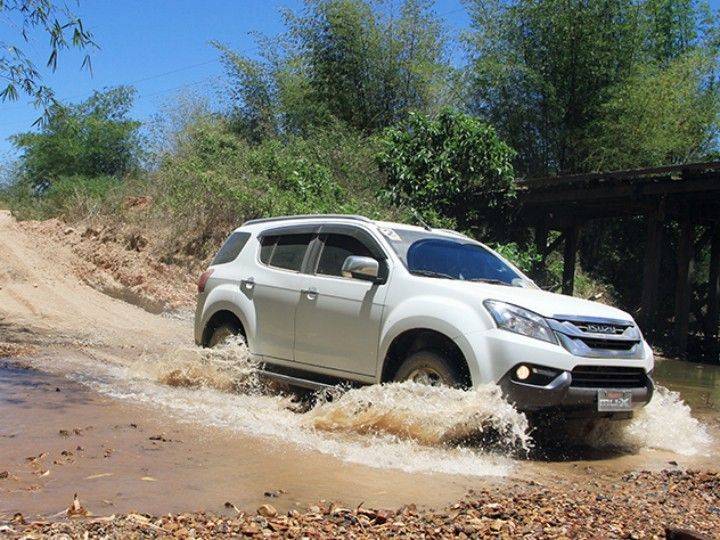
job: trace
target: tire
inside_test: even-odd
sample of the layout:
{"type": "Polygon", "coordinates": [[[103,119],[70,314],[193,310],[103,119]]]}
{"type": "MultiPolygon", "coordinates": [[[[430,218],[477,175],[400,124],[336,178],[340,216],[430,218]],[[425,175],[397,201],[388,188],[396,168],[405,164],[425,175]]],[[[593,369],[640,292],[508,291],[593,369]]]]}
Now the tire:
{"type": "Polygon", "coordinates": [[[208,341],[207,348],[213,348],[227,340],[230,337],[239,335],[239,330],[233,325],[229,323],[224,323],[214,329],[208,341]]]}
{"type": "Polygon", "coordinates": [[[403,361],[396,373],[393,380],[397,382],[412,380],[421,384],[428,384],[432,386],[445,386],[461,388],[466,386],[465,378],[455,361],[442,353],[434,350],[421,350],[412,354],[403,361]]]}

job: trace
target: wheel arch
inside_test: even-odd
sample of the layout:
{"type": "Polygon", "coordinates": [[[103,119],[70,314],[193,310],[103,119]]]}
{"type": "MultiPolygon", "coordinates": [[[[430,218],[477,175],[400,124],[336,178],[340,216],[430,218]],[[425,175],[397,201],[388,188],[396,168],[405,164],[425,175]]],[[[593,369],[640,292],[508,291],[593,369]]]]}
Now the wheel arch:
{"type": "Polygon", "coordinates": [[[211,309],[205,315],[201,333],[200,343],[204,348],[209,341],[213,331],[221,325],[225,323],[230,323],[236,326],[240,334],[245,338],[247,344],[251,349],[254,338],[252,334],[252,328],[248,325],[248,321],[242,312],[237,306],[230,302],[220,302],[213,305],[211,309]]]}
{"type": "Polygon", "coordinates": [[[404,360],[414,353],[420,350],[436,350],[448,356],[459,366],[466,386],[471,387],[473,383],[473,378],[469,363],[465,353],[460,347],[457,342],[446,333],[433,328],[418,326],[420,327],[409,328],[399,332],[389,341],[382,356],[382,367],[380,371],[380,382],[387,382],[391,381],[404,360]]]}

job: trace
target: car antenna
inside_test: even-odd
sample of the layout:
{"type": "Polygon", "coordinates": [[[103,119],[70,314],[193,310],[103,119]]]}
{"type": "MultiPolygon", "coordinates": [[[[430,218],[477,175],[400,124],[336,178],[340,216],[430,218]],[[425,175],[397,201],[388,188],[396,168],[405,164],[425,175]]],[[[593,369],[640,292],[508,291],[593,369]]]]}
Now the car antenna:
{"type": "Polygon", "coordinates": [[[432,231],[432,228],[425,222],[421,216],[415,209],[411,207],[410,210],[413,215],[418,222],[422,225],[424,229],[428,231],[432,231]]]}

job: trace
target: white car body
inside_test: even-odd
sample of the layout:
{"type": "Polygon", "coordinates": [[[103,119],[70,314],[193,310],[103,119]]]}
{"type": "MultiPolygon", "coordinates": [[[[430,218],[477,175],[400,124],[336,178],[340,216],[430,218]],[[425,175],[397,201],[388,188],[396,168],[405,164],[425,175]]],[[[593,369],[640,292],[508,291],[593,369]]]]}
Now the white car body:
{"type": "MultiPolygon", "coordinates": [[[[235,230],[247,240],[235,259],[210,266],[211,272],[198,299],[195,327],[195,342],[206,346],[213,329],[222,321],[235,317],[250,350],[272,371],[292,382],[348,381],[364,384],[381,383],[392,379],[392,370],[397,368],[398,345],[410,346],[410,337],[424,331],[424,336],[442,336],[456,345],[469,373],[469,387],[498,382],[521,409],[539,410],[557,407],[597,412],[598,390],[623,389],[631,394],[633,409],[648,402],[652,394],[653,354],[629,313],[599,303],[540,290],[512,264],[485,246],[526,281],[524,287],[413,275],[393,246],[394,232],[422,235],[428,231],[418,226],[373,221],[357,216],[297,216],[293,217],[251,221],[235,230]],[[318,235],[330,231],[348,231],[378,248],[386,278],[379,283],[350,277],[321,275],[308,268],[296,271],[279,268],[260,262],[260,238],[296,232],[316,239],[321,250],[318,235]],[[500,328],[484,303],[489,300],[518,306],[548,319],[556,338],[555,344],[500,328]],[[549,368],[563,374],[544,384],[526,385],[513,374],[520,364],[549,368]],[[572,375],[575,369],[585,370],[583,386],[573,386],[572,375]],[[622,376],[627,372],[639,377],[637,385],[622,376]],[[597,385],[591,379],[594,372],[600,373],[597,385]],[[634,342],[622,342],[628,335],[634,342]],[[586,343],[603,345],[590,348],[586,343]]],[[[455,241],[482,245],[458,233],[433,229],[427,233],[455,241]]]]}

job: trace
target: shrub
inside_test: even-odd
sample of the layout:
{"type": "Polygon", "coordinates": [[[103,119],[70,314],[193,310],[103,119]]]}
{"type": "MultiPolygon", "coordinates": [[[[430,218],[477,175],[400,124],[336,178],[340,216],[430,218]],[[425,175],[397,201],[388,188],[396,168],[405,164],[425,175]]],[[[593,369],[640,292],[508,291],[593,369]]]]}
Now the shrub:
{"type": "Polygon", "coordinates": [[[186,127],[176,151],[165,155],[152,183],[158,191],[156,196],[163,208],[175,218],[181,238],[193,237],[197,241],[183,249],[194,251],[212,249],[233,228],[248,219],[273,215],[325,213],[359,213],[375,217],[391,217],[397,213],[379,204],[376,197],[377,183],[370,179],[379,177],[371,152],[363,148],[359,139],[341,130],[320,133],[314,138],[291,137],[284,139],[269,139],[253,146],[233,132],[228,123],[221,119],[206,117],[186,127]]]}
{"type": "Polygon", "coordinates": [[[484,233],[508,222],[509,202],[514,196],[513,150],[501,141],[492,127],[471,116],[445,109],[436,119],[413,113],[404,128],[391,128],[385,131],[380,141],[381,149],[376,156],[381,170],[386,176],[387,182],[385,194],[393,204],[410,206],[422,213],[426,220],[447,224],[447,220],[477,233],[484,233]]]}
{"type": "Polygon", "coordinates": [[[90,176],[75,175],[58,177],[52,184],[35,186],[26,179],[11,184],[4,189],[1,197],[19,219],[47,219],[53,217],[61,217],[69,221],[85,218],[96,214],[106,207],[119,194],[123,187],[116,177],[108,176],[90,176]]]}

